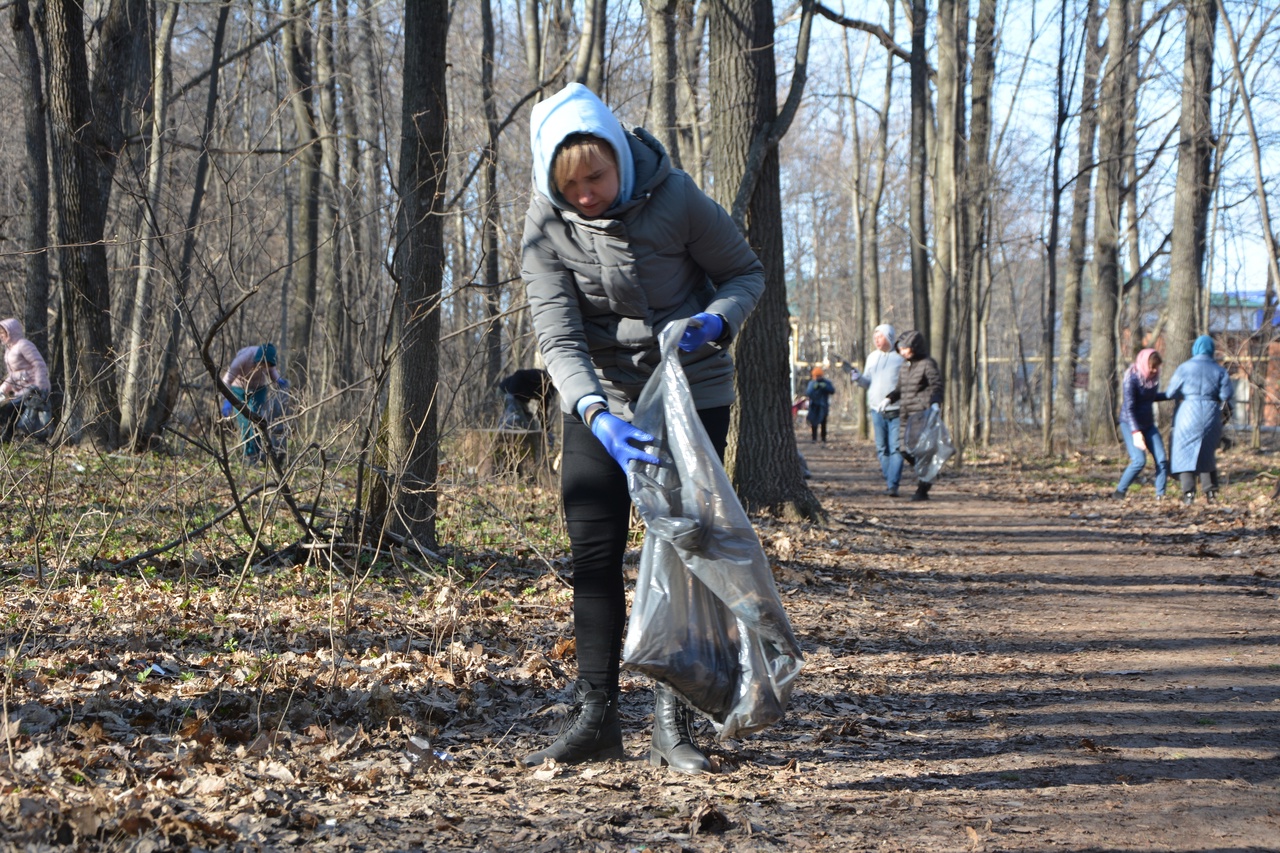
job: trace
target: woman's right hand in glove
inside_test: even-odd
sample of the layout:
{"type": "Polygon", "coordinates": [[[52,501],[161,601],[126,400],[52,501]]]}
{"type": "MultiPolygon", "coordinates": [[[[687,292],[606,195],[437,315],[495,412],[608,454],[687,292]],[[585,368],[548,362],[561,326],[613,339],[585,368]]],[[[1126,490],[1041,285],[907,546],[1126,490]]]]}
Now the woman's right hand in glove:
{"type": "Polygon", "coordinates": [[[626,471],[630,462],[636,460],[650,464],[659,464],[660,459],[632,443],[647,444],[654,442],[654,437],[634,427],[627,422],[607,412],[595,416],[590,425],[590,429],[618,464],[626,471]]]}

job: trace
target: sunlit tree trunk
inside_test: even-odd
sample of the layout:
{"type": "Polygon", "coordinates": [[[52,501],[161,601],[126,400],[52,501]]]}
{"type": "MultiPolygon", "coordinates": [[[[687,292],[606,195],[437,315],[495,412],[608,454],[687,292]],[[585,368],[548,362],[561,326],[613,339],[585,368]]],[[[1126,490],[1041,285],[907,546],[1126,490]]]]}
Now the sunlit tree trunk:
{"type": "Polygon", "coordinates": [[[179,7],[176,2],[165,7],[154,51],[152,126],[149,151],[146,189],[141,220],[144,231],[140,239],[137,274],[133,296],[134,306],[130,320],[129,343],[125,356],[127,364],[121,398],[121,433],[128,441],[137,442],[136,434],[145,419],[140,389],[144,380],[150,385],[150,371],[144,376],[144,353],[149,350],[145,342],[152,337],[150,331],[153,297],[153,276],[159,264],[163,236],[158,216],[160,195],[164,179],[165,137],[168,119],[166,107],[169,83],[170,45],[179,7]]]}
{"type": "MultiPolygon", "coordinates": [[[[494,388],[501,378],[502,362],[502,339],[500,267],[498,246],[499,200],[497,196],[499,122],[493,85],[494,71],[494,47],[495,39],[491,4],[491,0],[481,0],[482,36],[481,61],[483,110],[487,132],[487,138],[482,171],[481,202],[483,213],[481,244],[485,284],[484,301],[488,324],[485,331],[486,368],[485,373],[486,388],[494,388]]],[[[486,399],[497,401],[496,395],[485,395],[486,399]]]]}
{"type": "Polygon", "coordinates": [[[928,63],[926,47],[927,0],[911,0],[912,43],[910,65],[911,107],[908,180],[909,211],[911,250],[911,284],[914,324],[919,331],[926,332],[931,328],[931,307],[929,303],[929,260],[927,248],[926,192],[928,145],[927,134],[928,112],[928,63]]]}
{"type": "Polygon", "coordinates": [[[137,440],[140,446],[159,434],[171,417],[178,399],[181,382],[179,351],[185,313],[189,308],[187,300],[200,216],[209,176],[210,148],[219,94],[220,69],[230,2],[224,2],[220,5],[210,52],[209,88],[192,191],[192,198],[183,238],[183,244],[169,311],[166,340],[156,392],[150,404],[145,425],[137,440]]]}
{"type": "Polygon", "coordinates": [[[324,327],[322,345],[319,349],[329,387],[334,390],[342,388],[347,362],[343,343],[346,336],[346,298],[343,291],[343,214],[338,112],[338,81],[334,55],[335,49],[334,18],[332,0],[325,0],[318,4],[316,56],[320,158],[320,192],[317,211],[317,299],[321,304],[324,327]]]}
{"type": "Polygon", "coordinates": [[[102,448],[115,448],[119,442],[119,411],[112,339],[108,268],[104,239],[106,207],[118,154],[124,142],[124,104],[139,85],[134,63],[146,41],[148,21],[145,3],[138,0],[116,0],[108,8],[101,25],[97,68],[91,85],[85,48],[84,13],[81,5],[70,0],[48,0],[41,34],[46,56],[51,149],[56,198],[63,311],[63,346],[68,400],[63,413],[71,438],[87,438],[102,448]]]}
{"type": "Polygon", "coordinates": [[[1211,193],[1210,169],[1214,147],[1211,119],[1213,72],[1213,51],[1216,32],[1217,9],[1214,0],[1185,0],[1186,26],[1177,173],[1174,196],[1173,227],[1170,248],[1170,274],[1167,321],[1164,332],[1164,359],[1167,365],[1162,374],[1169,376],[1178,364],[1190,357],[1192,342],[1203,325],[1197,322],[1197,307],[1204,284],[1203,277],[1208,209],[1211,193]]]}
{"type": "Polygon", "coordinates": [[[404,16],[404,88],[401,129],[400,210],[395,264],[399,286],[393,308],[391,369],[386,422],[389,461],[396,483],[395,517],[389,526],[429,547],[435,544],[438,458],[438,401],[440,316],[439,311],[444,267],[443,226],[438,206],[445,179],[447,110],[446,66],[447,0],[420,0],[406,4],[404,16]]]}
{"type": "Polygon", "coordinates": [[[1092,303],[1087,438],[1092,445],[1113,441],[1115,436],[1116,388],[1116,324],[1120,284],[1118,264],[1119,225],[1121,210],[1121,190],[1124,146],[1125,59],[1129,44],[1129,0],[1112,0],[1107,12],[1107,66],[1102,82],[1099,124],[1099,163],[1096,202],[1093,273],[1094,290],[1092,303]]]}
{"type": "Polygon", "coordinates": [[[757,176],[749,174],[753,143],[763,128],[778,119],[774,49],[772,0],[709,0],[715,3],[710,22],[710,100],[712,133],[717,142],[711,155],[718,199],[725,207],[735,207],[729,193],[738,193],[746,180],[754,183],[745,214],[746,236],[765,266],[766,288],[763,297],[740,331],[734,345],[738,404],[734,407],[726,463],[737,493],[749,511],[770,511],[785,517],[819,518],[823,510],[804,481],[791,421],[788,358],[789,321],[787,308],[778,157],[776,145],[765,152],[757,176]]]}
{"type": "Polygon", "coordinates": [[[665,146],[674,166],[681,169],[677,115],[677,85],[679,64],[676,43],[677,26],[675,14],[678,0],[646,0],[645,7],[648,23],[653,78],[651,83],[648,127],[665,146]]]}
{"type": "Polygon", "coordinates": [[[313,104],[313,81],[309,5],[301,0],[284,0],[283,13],[291,19],[282,31],[282,43],[288,80],[288,97],[294,120],[296,155],[293,159],[297,178],[293,270],[290,275],[288,350],[285,359],[296,383],[304,384],[309,381],[312,334],[318,291],[317,249],[319,230],[318,212],[321,157],[316,119],[313,104]]]}
{"type": "Polygon", "coordinates": [[[27,211],[20,246],[25,253],[23,258],[25,307],[23,321],[26,336],[47,359],[52,357],[49,347],[48,312],[50,282],[48,253],[50,220],[49,213],[50,198],[46,111],[47,107],[38,51],[27,0],[15,0],[10,11],[10,25],[14,37],[19,90],[22,99],[24,157],[22,172],[27,211]]]}
{"type": "Polygon", "coordinates": [[[1087,250],[1088,222],[1092,194],[1095,142],[1097,127],[1096,97],[1102,52],[1099,42],[1101,19],[1097,9],[1097,0],[1086,0],[1084,36],[1085,40],[1076,172],[1072,194],[1072,215],[1068,244],[1060,323],[1059,361],[1057,367],[1055,418],[1058,434],[1068,441],[1072,438],[1075,419],[1075,385],[1080,339],[1080,317],[1082,301],[1082,282],[1087,250]]]}

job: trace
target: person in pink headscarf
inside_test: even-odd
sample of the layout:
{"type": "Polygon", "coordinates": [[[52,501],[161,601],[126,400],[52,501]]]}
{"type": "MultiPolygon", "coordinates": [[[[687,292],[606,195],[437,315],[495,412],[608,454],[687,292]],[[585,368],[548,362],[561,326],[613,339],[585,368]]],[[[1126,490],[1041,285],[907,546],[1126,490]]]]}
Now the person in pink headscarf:
{"type": "Polygon", "coordinates": [[[39,394],[47,398],[50,388],[48,368],[44,359],[33,342],[25,338],[22,323],[16,318],[0,319],[0,343],[4,348],[5,377],[0,384],[0,441],[10,442],[28,396],[32,394],[39,394]]]}
{"type": "Polygon", "coordinates": [[[1123,397],[1120,413],[1120,429],[1131,461],[1124,471],[1112,497],[1118,499],[1123,499],[1132,483],[1145,466],[1147,453],[1151,453],[1155,466],[1155,487],[1157,499],[1164,499],[1169,470],[1169,462],[1163,440],[1155,422],[1154,403],[1168,399],[1158,388],[1161,357],[1155,349],[1147,348],[1140,351],[1134,362],[1124,374],[1122,389],[1123,397]]]}

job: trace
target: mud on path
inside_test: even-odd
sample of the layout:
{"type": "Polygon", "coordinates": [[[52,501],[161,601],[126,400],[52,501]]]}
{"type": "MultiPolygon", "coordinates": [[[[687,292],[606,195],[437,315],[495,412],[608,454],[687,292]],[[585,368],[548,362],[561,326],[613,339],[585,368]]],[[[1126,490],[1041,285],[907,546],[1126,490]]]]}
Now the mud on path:
{"type": "MultiPolygon", "coordinates": [[[[335,640],[320,611],[305,633],[258,632],[273,658],[277,687],[268,693],[229,689],[251,669],[244,656],[189,655],[180,666],[226,674],[169,688],[99,675],[129,660],[126,630],[74,621],[81,611],[69,604],[49,622],[87,649],[65,673],[17,683],[9,707],[54,709],[40,736],[13,735],[17,758],[1,760],[0,785],[0,849],[38,849],[43,814],[62,815],[61,836],[83,850],[210,849],[600,851],[1099,850],[1280,850],[1280,540],[1262,482],[1228,487],[1218,507],[1154,501],[1148,485],[1127,502],[1100,501],[1118,470],[1040,472],[995,458],[946,472],[927,503],[885,497],[870,447],[836,435],[828,445],[800,441],[831,523],[825,527],[758,522],[785,603],[808,656],[786,722],[773,730],[711,748],[717,774],[687,778],[647,764],[652,694],[645,680],[624,674],[622,713],[629,761],[526,771],[515,760],[553,736],[573,664],[553,651],[570,628],[563,594],[456,622],[453,661],[472,660],[466,673],[429,669],[441,657],[393,650],[415,648],[433,623],[396,597],[366,603],[364,625],[335,640]],[[324,670],[326,648],[345,648],[358,665],[324,670]],[[414,760],[408,738],[415,730],[432,738],[427,759],[414,760]],[[343,672],[352,678],[345,692],[321,686],[343,672]]],[[[494,582],[496,598],[534,583],[526,574],[494,582]]],[[[15,587],[12,606],[35,612],[15,587]]]]}

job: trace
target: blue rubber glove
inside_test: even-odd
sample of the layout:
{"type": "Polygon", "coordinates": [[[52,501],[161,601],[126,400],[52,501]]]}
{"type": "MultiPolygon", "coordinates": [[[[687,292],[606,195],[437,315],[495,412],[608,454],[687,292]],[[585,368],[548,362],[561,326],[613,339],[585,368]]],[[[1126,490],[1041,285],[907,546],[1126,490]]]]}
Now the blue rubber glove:
{"type": "Polygon", "coordinates": [[[634,427],[627,422],[607,412],[603,412],[595,417],[590,426],[593,433],[619,465],[626,471],[630,462],[636,460],[651,464],[659,464],[660,460],[656,457],[632,443],[634,441],[642,444],[653,443],[654,437],[634,427]]]}
{"type": "Polygon", "coordinates": [[[704,312],[700,312],[691,317],[679,343],[679,348],[686,352],[692,352],[707,343],[718,340],[724,331],[724,324],[722,319],[717,315],[704,312]]]}
{"type": "Polygon", "coordinates": [[[280,377],[277,381],[277,385],[282,389],[287,389],[291,386],[289,382],[285,377],[280,377]]]}
{"type": "Polygon", "coordinates": [[[229,417],[232,413],[232,407],[230,401],[224,398],[221,405],[221,413],[223,417],[229,417]]]}
{"type": "Polygon", "coordinates": [[[940,405],[937,403],[932,403],[931,406],[931,410],[936,411],[940,411],[940,405]]]}

